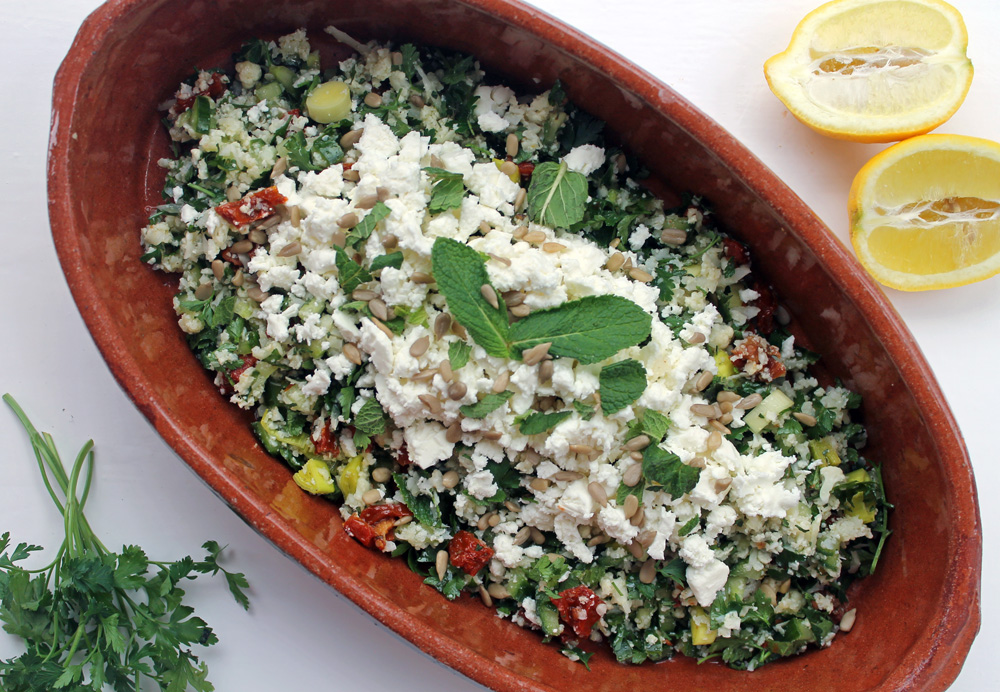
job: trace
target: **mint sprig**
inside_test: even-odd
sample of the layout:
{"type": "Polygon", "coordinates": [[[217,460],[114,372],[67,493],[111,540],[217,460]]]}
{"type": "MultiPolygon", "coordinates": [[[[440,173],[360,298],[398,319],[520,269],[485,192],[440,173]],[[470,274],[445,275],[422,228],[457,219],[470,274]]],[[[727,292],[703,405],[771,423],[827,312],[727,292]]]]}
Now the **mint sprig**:
{"type": "Polygon", "coordinates": [[[424,167],[424,171],[435,180],[428,205],[428,211],[432,214],[437,214],[447,210],[461,207],[465,191],[464,181],[462,174],[435,167],[424,167]]]}
{"type": "Polygon", "coordinates": [[[341,287],[345,294],[349,294],[355,290],[359,285],[372,279],[371,273],[352,259],[347,251],[342,248],[337,247],[336,252],[335,263],[338,269],[338,279],[341,287]]]}
{"type": "Polygon", "coordinates": [[[528,415],[519,425],[519,431],[525,435],[530,435],[539,434],[552,429],[560,423],[572,415],[571,411],[565,410],[563,411],[547,413],[534,412],[528,415]]]}
{"type": "Polygon", "coordinates": [[[500,393],[490,393],[476,403],[461,406],[459,410],[464,416],[474,419],[482,419],[503,405],[513,396],[513,392],[508,390],[500,393]]]}
{"type": "Polygon", "coordinates": [[[435,240],[432,250],[432,270],[439,290],[445,297],[452,315],[469,333],[476,342],[491,356],[509,358],[508,334],[509,324],[505,308],[494,308],[482,295],[481,287],[490,282],[484,261],[478,252],[462,243],[448,238],[439,237],[435,240]]]}
{"type": "Polygon", "coordinates": [[[551,308],[534,312],[510,327],[510,350],[518,356],[527,349],[542,343],[552,342],[549,352],[553,356],[575,358],[583,364],[592,364],[613,356],[621,350],[640,343],[650,336],[652,317],[633,302],[619,296],[602,295],[586,297],[551,308]]]}
{"type": "Polygon", "coordinates": [[[677,499],[694,489],[698,482],[700,475],[700,469],[684,464],[678,456],[654,444],[647,447],[643,452],[643,475],[648,483],[659,486],[659,489],[677,499]]]}
{"type": "Polygon", "coordinates": [[[601,407],[603,415],[610,415],[634,403],[643,393],[647,384],[646,370],[641,363],[631,358],[604,366],[601,371],[599,377],[601,400],[601,407]]]}
{"type": "Polygon", "coordinates": [[[347,235],[347,243],[351,245],[355,244],[370,237],[378,222],[389,216],[391,212],[390,208],[382,202],[377,202],[374,206],[365,216],[347,235]]]}
{"type": "Polygon", "coordinates": [[[530,218],[535,222],[555,228],[567,228],[583,219],[588,195],[587,178],[580,173],[569,170],[566,163],[545,162],[537,165],[534,169],[526,200],[530,218]]]}

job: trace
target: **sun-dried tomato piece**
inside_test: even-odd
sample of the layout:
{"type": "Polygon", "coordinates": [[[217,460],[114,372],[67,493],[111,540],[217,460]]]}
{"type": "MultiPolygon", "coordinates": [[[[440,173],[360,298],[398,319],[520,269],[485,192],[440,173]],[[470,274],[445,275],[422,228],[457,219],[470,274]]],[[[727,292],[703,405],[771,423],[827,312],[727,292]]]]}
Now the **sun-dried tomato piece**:
{"type": "Polygon", "coordinates": [[[215,208],[216,212],[232,225],[237,227],[246,225],[254,221],[268,217],[275,213],[274,207],[286,202],[287,198],[279,192],[274,185],[260,190],[240,200],[225,203],[215,208]]]}
{"type": "Polygon", "coordinates": [[[412,462],[408,453],[408,449],[404,443],[399,449],[395,456],[396,462],[403,468],[408,467],[412,462]]]}
{"type": "Polygon", "coordinates": [[[769,343],[762,337],[754,333],[747,333],[745,338],[736,342],[730,357],[734,365],[742,370],[745,374],[765,382],[770,382],[786,374],[786,368],[780,358],[780,350],[775,346],[769,343]]]}
{"type": "Polygon", "coordinates": [[[335,456],[339,453],[339,447],[336,437],[335,430],[331,428],[328,421],[320,431],[319,436],[312,439],[314,447],[317,453],[326,455],[335,456]]]}
{"type": "Polygon", "coordinates": [[[223,382],[223,388],[227,391],[232,392],[234,387],[239,380],[243,373],[252,368],[259,360],[251,355],[244,355],[242,358],[242,364],[236,368],[225,373],[225,379],[223,382]]]}
{"type": "Polygon", "coordinates": [[[567,624],[578,637],[585,638],[590,636],[593,625],[600,620],[601,616],[597,611],[599,605],[604,602],[588,587],[582,585],[565,590],[560,593],[558,598],[551,600],[558,610],[562,620],[567,624]]]}
{"type": "Polygon", "coordinates": [[[523,162],[518,165],[519,173],[522,179],[530,178],[533,173],[534,168],[535,164],[528,162],[523,162]]]}
{"type": "Polygon", "coordinates": [[[345,532],[366,547],[374,547],[381,551],[385,550],[388,541],[392,539],[396,520],[404,516],[413,516],[410,511],[404,504],[394,504],[376,505],[368,507],[361,512],[360,516],[356,514],[348,518],[344,525],[345,532]]]}
{"type": "Polygon", "coordinates": [[[470,532],[463,530],[459,530],[447,546],[451,564],[463,570],[469,575],[475,575],[491,560],[495,551],[470,532]]]}
{"type": "Polygon", "coordinates": [[[389,503],[391,504],[374,505],[366,508],[360,513],[360,518],[371,525],[375,525],[390,518],[393,521],[405,516],[412,516],[412,513],[406,505],[399,503],[389,503]]]}
{"type": "Polygon", "coordinates": [[[177,97],[176,104],[173,109],[175,113],[179,114],[187,110],[193,105],[196,98],[201,95],[207,95],[215,99],[222,95],[226,90],[226,85],[223,79],[223,75],[218,73],[213,73],[209,79],[208,84],[201,88],[196,87],[191,94],[184,97],[177,97]]]}
{"type": "Polygon", "coordinates": [[[756,282],[752,287],[760,296],[749,303],[759,309],[758,315],[754,318],[757,331],[763,334],[770,334],[774,328],[774,317],[777,306],[777,301],[772,290],[761,282],[756,282]]]}
{"type": "Polygon", "coordinates": [[[747,247],[735,240],[730,238],[723,238],[723,249],[725,256],[729,258],[738,265],[746,265],[750,263],[750,256],[747,247]]]}

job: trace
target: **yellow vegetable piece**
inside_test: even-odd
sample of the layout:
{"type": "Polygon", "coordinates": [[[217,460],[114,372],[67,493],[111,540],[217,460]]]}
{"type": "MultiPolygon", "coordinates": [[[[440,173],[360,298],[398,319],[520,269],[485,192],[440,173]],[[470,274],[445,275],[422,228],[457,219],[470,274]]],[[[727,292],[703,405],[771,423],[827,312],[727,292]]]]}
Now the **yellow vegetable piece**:
{"type": "Polygon", "coordinates": [[[728,355],[723,349],[719,349],[713,356],[718,369],[718,377],[729,377],[735,375],[737,371],[728,355]]]}
{"type": "Polygon", "coordinates": [[[504,171],[505,164],[511,164],[507,168],[509,169],[508,176],[513,183],[520,183],[520,171],[516,164],[499,159],[494,158],[493,161],[499,171],[504,171]]]}
{"type": "MultiPolygon", "coordinates": [[[[866,504],[864,500],[864,492],[856,492],[845,505],[844,508],[847,515],[858,517],[865,523],[870,523],[875,520],[876,512],[875,508],[866,504]]],[[[858,469],[847,474],[843,483],[865,483],[871,480],[870,474],[864,469],[858,469]]]]}
{"type": "Polygon", "coordinates": [[[306,100],[306,110],[310,118],[319,123],[325,124],[338,122],[350,116],[352,105],[350,92],[347,83],[340,81],[330,81],[319,85],[308,96],[306,100]]]}
{"type": "Polygon", "coordinates": [[[821,461],[826,465],[831,466],[838,466],[842,463],[830,438],[822,438],[822,439],[809,441],[809,448],[814,459],[821,461]]]}
{"type": "Polygon", "coordinates": [[[973,67],[966,54],[968,35],[961,15],[954,7],[940,0],[835,0],[819,7],[804,18],[796,28],[787,49],[767,60],[763,68],[770,88],[795,117],[814,130],[831,137],[864,142],[890,142],[930,131],[951,117],[963,101],[973,78],[973,67]]]}
{"type": "Polygon", "coordinates": [[[851,241],[862,264],[877,281],[896,289],[914,291],[954,287],[985,279],[1000,273],[1000,142],[957,135],[924,135],[893,146],[876,156],[863,167],[854,180],[848,201],[851,241]]]}
{"type": "Polygon", "coordinates": [[[710,629],[710,620],[702,607],[695,607],[691,609],[691,626],[692,644],[697,646],[713,644],[717,637],[717,630],[710,629]]]}
{"type": "Polygon", "coordinates": [[[341,471],[337,479],[338,484],[345,496],[351,495],[355,493],[363,464],[363,456],[359,456],[353,457],[341,471]]]}
{"type": "Polygon", "coordinates": [[[316,459],[309,459],[302,468],[293,475],[293,479],[300,488],[312,494],[321,495],[335,492],[337,488],[331,476],[328,465],[323,461],[316,459]]]}

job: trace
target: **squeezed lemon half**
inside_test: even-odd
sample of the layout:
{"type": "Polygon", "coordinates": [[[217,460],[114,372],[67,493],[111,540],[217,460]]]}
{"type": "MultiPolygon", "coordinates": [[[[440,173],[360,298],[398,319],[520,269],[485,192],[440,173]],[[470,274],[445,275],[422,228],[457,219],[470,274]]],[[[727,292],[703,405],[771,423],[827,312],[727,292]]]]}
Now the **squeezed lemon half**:
{"type": "Polygon", "coordinates": [[[962,17],[954,7],[940,0],[836,0],[819,7],[805,17],[794,31],[788,48],[765,62],[764,71],[770,88],[795,117],[818,132],[836,138],[862,142],[889,142],[928,132],[951,117],[963,101],[971,83],[974,68],[966,55],[968,36],[962,17]]]}
{"type": "Polygon", "coordinates": [[[922,135],[894,145],[876,156],[863,167],[853,182],[848,203],[852,243],[862,264],[880,283],[900,290],[915,291],[959,286],[988,278],[1000,272],[1000,142],[958,135],[922,135]]]}

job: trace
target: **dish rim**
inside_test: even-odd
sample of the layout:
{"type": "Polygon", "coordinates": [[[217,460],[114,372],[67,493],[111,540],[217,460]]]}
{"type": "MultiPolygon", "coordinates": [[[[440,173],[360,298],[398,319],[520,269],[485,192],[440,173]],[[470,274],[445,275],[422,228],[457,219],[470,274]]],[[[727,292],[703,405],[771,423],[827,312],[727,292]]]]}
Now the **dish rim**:
{"type": "MultiPolygon", "coordinates": [[[[957,676],[980,625],[981,524],[971,463],[956,421],[918,345],[886,296],[824,224],[787,185],[729,133],[674,90],[611,49],[539,9],[515,0],[450,0],[515,27],[597,69],[701,143],[802,241],[826,267],[831,281],[857,309],[882,344],[928,424],[942,466],[963,494],[968,487],[972,512],[964,512],[957,518],[974,544],[955,548],[973,555],[974,570],[949,569],[942,588],[953,604],[965,603],[964,618],[955,613],[924,632],[897,667],[884,678],[878,689],[945,689],[957,676]]],[[[88,275],[72,217],[68,157],[60,146],[71,139],[71,116],[75,110],[77,90],[94,54],[90,46],[98,44],[120,16],[143,7],[149,0],[109,0],[85,19],[55,77],[47,168],[49,218],[54,242],[66,280],[91,336],[120,387],[185,463],[259,533],[374,617],[439,660],[481,684],[503,690],[556,690],[520,675],[450,639],[324,559],[323,553],[289,528],[273,521],[260,499],[236,482],[223,466],[212,463],[172,420],[112,325],[100,295],[88,275]]]]}

